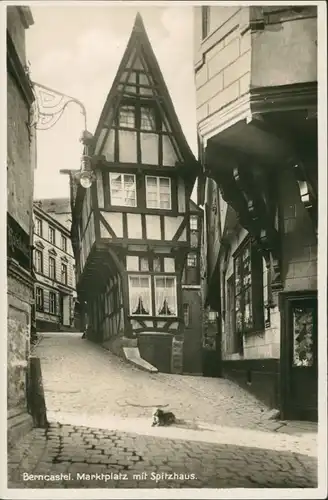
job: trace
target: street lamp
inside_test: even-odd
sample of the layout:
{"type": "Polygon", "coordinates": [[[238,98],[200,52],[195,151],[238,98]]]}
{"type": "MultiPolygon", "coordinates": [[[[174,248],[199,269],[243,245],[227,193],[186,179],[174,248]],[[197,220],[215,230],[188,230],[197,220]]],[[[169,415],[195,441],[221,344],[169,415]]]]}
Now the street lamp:
{"type": "Polygon", "coordinates": [[[55,90],[31,81],[35,96],[35,105],[33,121],[30,125],[39,130],[47,130],[53,127],[61,117],[68,104],[73,103],[77,104],[80,108],[84,119],[84,130],[80,142],[82,142],[84,149],[81,159],[81,166],[80,170],[60,170],[61,173],[72,174],[75,180],[80,183],[84,189],[90,188],[95,178],[94,172],[92,171],[91,158],[88,153],[93,140],[93,135],[87,131],[87,127],[86,110],[84,104],[79,100],[73,97],[61,93],[55,90]]]}

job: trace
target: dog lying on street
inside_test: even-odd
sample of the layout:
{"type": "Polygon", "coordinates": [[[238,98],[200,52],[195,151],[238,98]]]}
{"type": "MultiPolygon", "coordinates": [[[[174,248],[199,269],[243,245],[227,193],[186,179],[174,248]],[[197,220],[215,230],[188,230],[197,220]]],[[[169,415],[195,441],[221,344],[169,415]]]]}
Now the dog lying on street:
{"type": "Polygon", "coordinates": [[[166,412],[158,408],[153,412],[153,417],[152,426],[168,426],[174,424],[178,422],[173,412],[166,412]]]}

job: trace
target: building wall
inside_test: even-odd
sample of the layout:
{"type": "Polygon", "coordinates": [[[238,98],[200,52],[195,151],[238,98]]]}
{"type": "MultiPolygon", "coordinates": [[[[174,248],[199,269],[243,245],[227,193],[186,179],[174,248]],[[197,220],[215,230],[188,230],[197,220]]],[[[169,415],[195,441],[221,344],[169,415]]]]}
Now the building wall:
{"type": "Polygon", "coordinates": [[[249,36],[242,35],[241,31],[245,23],[245,17],[249,16],[247,7],[232,7],[210,6],[210,33],[203,41],[201,37],[201,7],[195,8],[195,38],[197,46],[195,61],[195,77],[197,96],[197,119],[199,123],[245,94],[249,90],[251,63],[251,41],[249,36]]]}
{"type": "Polygon", "coordinates": [[[69,298],[64,298],[65,304],[64,308],[69,307],[69,316],[70,320],[68,325],[67,318],[63,326],[71,326],[74,318],[74,309],[76,294],[75,287],[75,260],[73,254],[72,245],[69,232],[64,226],[60,226],[57,221],[36,207],[33,214],[34,228],[36,227],[36,217],[42,221],[42,237],[34,233],[34,249],[42,251],[43,258],[43,273],[35,272],[37,280],[35,287],[43,289],[43,310],[36,309],[37,330],[57,330],[60,322],[60,298],[61,294],[65,296],[68,294],[69,298]],[[54,258],[56,263],[56,279],[54,280],[49,277],[49,257],[54,258]],[[50,313],[49,304],[50,302],[49,297],[50,291],[56,294],[56,313],[50,313]],[[61,263],[67,264],[67,286],[62,282],[61,273],[61,263]],[[49,226],[55,230],[55,244],[50,243],[49,238],[49,226]],[[67,251],[65,252],[61,247],[61,235],[65,236],[67,243],[67,251]]]}
{"type": "Polygon", "coordinates": [[[203,324],[202,305],[200,288],[192,288],[187,286],[183,286],[182,295],[182,300],[183,308],[188,307],[189,318],[186,326],[186,322],[185,321],[183,348],[183,372],[189,374],[202,374],[202,338],[203,324]]]}
{"type": "MultiPolygon", "coordinates": [[[[7,10],[7,29],[14,49],[9,42],[7,46],[10,62],[7,66],[7,211],[16,225],[17,234],[12,234],[7,242],[11,245],[16,246],[20,253],[20,245],[16,243],[22,238],[28,255],[30,255],[32,239],[32,218],[33,186],[35,162],[35,136],[29,129],[31,98],[19,90],[21,81],[15,80],[12,75],[13,67],[24,75],[25,55],[25,29],[34,22],[28,8],[9,6],[7,10]]],[[[27,412],[27,391],[26,383],[30,345],[31,311],[33,300],[33,281],[31,273],[31,264],[24,264],[22,260],[11,257],[9,251],[7,262],[7,297],[8,301],[7,354],[7,381],[8,439],[10,444],[31,427],[32,422],[27,412]]],[[[13,229],[8,226],[9,234],[13,229]]],[[[24,79],[25,85],[28,86],[26,79],[24,79]]]]}

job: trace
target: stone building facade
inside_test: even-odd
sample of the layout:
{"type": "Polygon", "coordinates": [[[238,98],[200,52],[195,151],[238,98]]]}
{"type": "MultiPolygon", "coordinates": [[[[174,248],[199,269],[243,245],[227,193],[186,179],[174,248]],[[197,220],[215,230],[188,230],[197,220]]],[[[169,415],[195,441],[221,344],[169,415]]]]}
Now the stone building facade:
{"type": "Polygon", "coordinates": [[[280,409],[283,418],[317,418],[317,345],[317,205],[318,175],[317,144],[317,6],[205,6],[195,8],[195,79],[197,91],[197,117],[203,167],[201,198],[200,203],[205,205],[207,240],[205,300],[218,314],[217,337],[219,341],[217,360],[221,373],[247,387],[269,405],[280,409]]]}
{"type": "Polygon", "coordinates": [[[76,296],[75,285],[75,263],[69,230],[56,219],[48,214],[43,210],[43,199],[34,203],[33,217],[34,223],[33,254],[34,270],[37,281],[35,285],[35,304],[36,326],[37,331],[52,331],[70,329],[74,324],[74,312],[76,296]]]}
{"type": "Polygon", "coordinates": [[[7,192],[7,281],[8,319],[7,344],[7,384],[8,436],[9,444],[32,426],[32,421],[27,409],[27,374],[30,349],[31,316],[34,292],[34,281],[32,267],[32,222],[33,200],[34,170],[36,166],[36,158],[35,137],[33,129],[30,125],[32,120],[32,108],[34,97],[29,79],[26,71],[25,32],[34,22],[29,7],[9,6],[7,10],[7,192]]]}

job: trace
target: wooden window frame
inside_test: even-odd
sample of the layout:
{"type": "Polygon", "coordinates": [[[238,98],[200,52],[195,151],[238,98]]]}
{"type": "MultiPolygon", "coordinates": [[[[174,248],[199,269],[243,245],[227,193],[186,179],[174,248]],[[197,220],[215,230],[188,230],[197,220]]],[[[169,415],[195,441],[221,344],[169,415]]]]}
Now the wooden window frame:
{"type": "Polygon", "coordinates": [[[53,315],[57,315],[57,295],[55,292],[51,291],[49,293],[49,313],[53,315]],[[52,302],[52,298],[54,299],[52,302]]]}
{"type": "Polygon", "coordinates": [[[38,249],[35,249],[35,269],[38,274],[43,274],[43,255],[43,251],[38,249]],[[38,256],[40,256],[40,267],[41,269],[39,270],[37,265],[38,261],[38,256]]]}
{"type": "Polygon", "coordinates": [[[56,245],[56,229],[49,225],[49,230],[48,234],[49,238],[49,242],[53,245],[56,245]]]}
{"type": "Polygon", "coordinates": [[[44,290],[40,287],[36,287],[35,296],[35,306],[37,311],[44,311],[44,290]],[[40,291],[40,296],[39,294],[40,291]],[[40,298],[40,302],[39,300],[40,298]]]}
{"type": "Polygon", "coordinates": [[[61,248],[63,251],[67,252],[67,237],[62,234],[61,237],[61,248]]]}
{"type": "Polygon", "coordinates": [[[61,264],[61,282],[66,285],[68,284],[68,267],[67,263],[63,262],[61,264]],[[63,281],[63,273],[65,278],[63,281]]]}
{"type": "Polygon", "coordinates": [[[234,301],[235,305],[234,314],[234,326],[236,334],[244,335],[245,334],[264,330],[264,310],[263,287],[263,261],[262,256],[255,243],[251,238],[246,238],[233,255],[234,295],[234,301]],[[243,256],[247,248],[250,254],[250,274],[251,280],[250,285],[245,286],[243,282],[244,281],[243,260],[243,256]],[[248,328],[245,324],[245,297],[248,290],[251,294],[251,305],[252,323],[248,328]],[[237,327],[236,304],[237,295],[238,297],[239,295],[242,318],[242,324],[240,332],[237,327]],[[237,273],[236,272],[236,265],[238,258],[240,262],[240,278],[241,284],[239,293],[237,293],[236,286],[237,273]]]}
{"type": "Polygon", "coordinates": [[[136,208],[138,206],[138,202],[137,187],[136,175],[132,173],[114,172],[109,172],[109,181],[110,199],[110,203],[112,206],[132,208],[136,208]],[[125,175],[132,176],[134,180],[135,199],[135,203],[134,205],[124,204],[125,183],[124,179],[125,175]],[[116,176],[114,175],[120,175],[121,177],[122,202],[122,204],[113,203],[112,186],[112,176],[116,176]]]}
{"type": "Polygon", "coordinates": [[[49,278],[53,280],[56,280],[56,260],[53,256],[49,256],[49,278]],[[53,262],[54,266],[53,264],[54,277],[51,276],[51,267],[50,263],[53,262]]]}
{"type": "Polygon", "coordinates": [[[173,318],[178,316],[178,312],[177,293],[177,280],[176,275],[167,274],[163,274],[161,275],[155,275],[154,278],[154,289],[155,309],[155,316],[158,317],[169,318],[173,318]],[[156,310],[156,297],[157,291],[156,280],[158,280],[159,279],[173,279],[174,281],[174,289],[175,295],[174,293],[175,305],[175,314],[170,315],[166,314],[158,314],[156,310]]]}
{"type": "Polygon", "coordinates": [[[190,268],[196,268],[197,266],[197,253],[195,252],[189,252],[187,256],[187,267],[190,268]],[[191,260],[192,257],[194,264],[190,264],[191,260]]]}
{"type": "Polygon", "coordinates": [[[202,35],[202,40],[203,40],[207,38],[210,32],[210,6],[202,6],[201,9],[202,30],[201,37],[202,35]]]}
{"type": "Polygon", "coordinates": [[[41,218],[37,217],[35,219],[35,234],[41,237],[43,237],[43,222],[41,218]]]}
{"type": "Polygon", "coordinates": [[[129,272],[128,277],[128,281],[129,303],[129,315],[132,317],[138,317],[143,316],[148,317],[152,317],[153,313],[152,289],[152,282],[150,274],[131,273],[129,272]],[[149,284],[148,288],[149,292],[149,314],[144,314],[146,313],[139,314],[133,313],[131,305],[131,299],[130,282],[132,278],[141,278],[143,279],[148,278],[148,282],[149,284]]]}
{"type": "Polygon", "coordinates": [[[145,175],[145,180],[146,202],[146,208],[148,209],[152,209],[170,211],[172,210],[172,180],[170,177],[164,176],[149,175],[145,175]],[[169,192],[170,190],[169,197],[169,206],[168,208],[164,208],[160,206],[160,180],[162,179],[169,180],[169,192]],[[149,207],[148,205],[149,201],[148,197],[149,197],[147,186],[147,179],[148,179],[151,178],[156,179],[157,201],[157,205],[159,206],[153,207],[149,207]]]}
{"type": "Polygon", "coordinates": [[[189,303],[184,303],[183,306],[183,319],[185,328],[190,328],[190,307],[189,303]],[[186,319],[186,315],[187,317],[187,322],[186,319]]]}
{"type": "Polygon", "coordinates": [[[199,228],[198,227],[199,224],[198,217],[197,215],[190,215],[190,231],[198,231],[199,228]]]}

